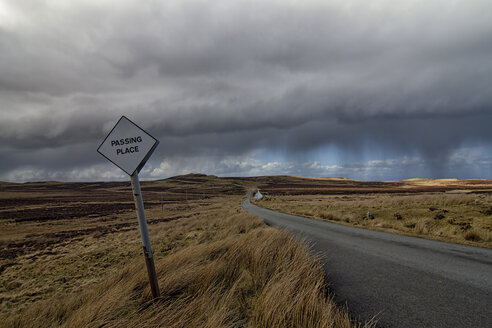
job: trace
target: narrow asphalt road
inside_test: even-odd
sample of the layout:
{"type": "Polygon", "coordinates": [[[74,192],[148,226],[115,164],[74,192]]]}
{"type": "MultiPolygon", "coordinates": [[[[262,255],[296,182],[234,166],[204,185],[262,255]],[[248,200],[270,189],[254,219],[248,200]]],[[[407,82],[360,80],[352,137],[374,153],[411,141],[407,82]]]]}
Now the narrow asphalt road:
{"type": "Polygon", "coordinates": [[[241,205],[246,211],[261,217],[268,224],[288,229],[299,236],[306,238],[320,256],[335,296],[336,302],[348,305],[350,314],[363,320],[367,320],[375,316],[378,321],[378,327],[487,327],[492,328],[492,250],[478,248],[356,228],[322,221],[285,214],[261,208],[251,204],[248,197],[241,205]]]}

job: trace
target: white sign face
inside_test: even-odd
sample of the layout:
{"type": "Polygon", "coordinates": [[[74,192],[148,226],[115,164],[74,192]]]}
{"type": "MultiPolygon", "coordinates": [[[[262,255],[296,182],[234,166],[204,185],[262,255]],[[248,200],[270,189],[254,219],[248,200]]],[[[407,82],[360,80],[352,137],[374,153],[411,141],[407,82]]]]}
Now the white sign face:
{"type": "Polygon", "coordinates": [[[129,175],[133,175],[134,172],[138,173],[141,169],[159,143],[156,139],[135,124],[123,115],[99,147],[97,151],[129,175]]]}

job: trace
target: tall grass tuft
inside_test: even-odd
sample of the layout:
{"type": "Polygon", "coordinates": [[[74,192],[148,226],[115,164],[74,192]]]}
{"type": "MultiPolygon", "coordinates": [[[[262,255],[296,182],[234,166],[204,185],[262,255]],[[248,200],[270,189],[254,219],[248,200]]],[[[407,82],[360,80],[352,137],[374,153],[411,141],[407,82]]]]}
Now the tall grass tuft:
{"type": "Polygon", "coordinates": [[[222,221],[223,229],[212,239],[192,244],[158,259],[156,265],[162,297],[156,302],[152,302],[143,259],[137,259],[103,281],[86,289],[78,295],[69,295],[34,305],[3,323],[8,327],[250,327],[352,327],[358,324],[351,321],[346,311],[337,307],[330,299],[321,265],[302,242],[294,239],[289,233],[265,226],[257,219],[245,213],[238,213],[222,221]]]}

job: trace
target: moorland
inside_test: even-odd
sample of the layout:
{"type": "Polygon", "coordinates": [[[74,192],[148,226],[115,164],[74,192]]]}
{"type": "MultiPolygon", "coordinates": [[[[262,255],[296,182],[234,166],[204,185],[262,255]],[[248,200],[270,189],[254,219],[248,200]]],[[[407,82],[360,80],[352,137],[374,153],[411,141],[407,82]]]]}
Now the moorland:
{"type": "Polygon", "coordinates": [[[430,179],[413,179],[401,181],[373,182],[358,181],[340,178],[317,178],[269,177],[257,186],[267,197],[255,203],[263,207],[291,214],[365,228],[481,247],[492,248],[492,180],[484,179],[467,180],[449,179],[434,180],[430,179]]]}
{"type": "Polygon", "coordinates": [[[144,327],[149,326],[188,327],[342,327],[371,326],[373,323],[359,323],[348,315],[347,309],[333,302],[328,280],[320,263],[307,244],[286,232],[267,226],[258,218],[243,211],[240,205],[247,192],[258,189],[267,196],[256,205],[280,211],[337,223],[483,247],[492,248],[492,180],[436,180],[414,179],[405,181],[367,182],[338,178],[303,178],[284,176],[240,178],[221,178],[199,174],[191,174],[162,180],[142,182],[142,191],[161,294],[161,298],[153,302],[148,283],[130,182],[66,183],[62,182],[0,183],[0,327],[144,327]]]}
{"type": "Polygon", "coordinates": [[[268,227],[258,218],[246,213],[239,206],[247,191],[258,182],[253,179],[231,179],[193,174],[157,181],[141,182],[161,297],[153,302],[149,287],[131,189],[129,182],[83,183],[44,182],[19,184],[0,183],[0,327],[250,327],[356,327],[360,324],[348,316],[346,308],[334,304],[322,266],[303,241],[296,239],[287,232],[268,227]]]}

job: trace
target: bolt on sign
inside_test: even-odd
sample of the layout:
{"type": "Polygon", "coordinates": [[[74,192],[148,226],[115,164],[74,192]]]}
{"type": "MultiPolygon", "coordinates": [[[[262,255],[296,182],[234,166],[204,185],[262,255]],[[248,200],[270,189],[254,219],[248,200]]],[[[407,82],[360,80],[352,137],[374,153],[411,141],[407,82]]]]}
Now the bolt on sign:
{"type": "Polygon", "coordinates": [[[127,118],[122,116],[104,140],[97,150],[103,156],[129,175],[130,174],[138,221],[142,240],[144,254],[152,293],[154,299],[160,298],[160,293],[157,280],[145,214],[138,174],[141,170],[159,143],[160,142],[127,118]]]}

